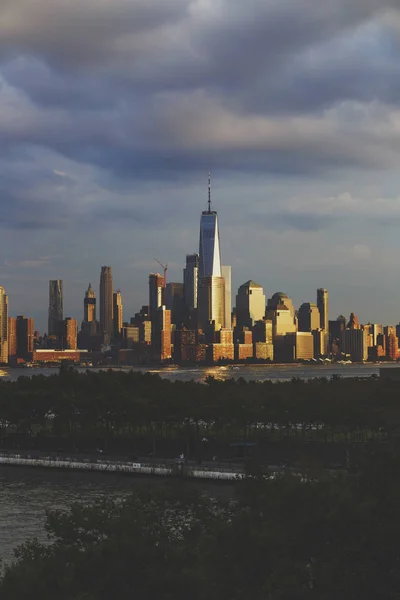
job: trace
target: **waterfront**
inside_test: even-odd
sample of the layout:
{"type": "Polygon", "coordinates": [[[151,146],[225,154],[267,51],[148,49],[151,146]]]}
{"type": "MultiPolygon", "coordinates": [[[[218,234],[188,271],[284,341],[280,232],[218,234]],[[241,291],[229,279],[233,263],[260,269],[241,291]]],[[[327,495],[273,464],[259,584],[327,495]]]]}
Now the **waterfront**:
{"type": "MultiPolygon", "coordinates": [[[[181,367],[175,366],[158,368],[154,367],[113,367],[113,369],[140,371],[145,371],[158,374],[162,377],[171,380],[204,382],[207,377],[211,376],[223,380],[241,377],[248,381],[253,380],[261,381],[270,380],[274,382],[281,381],[289,381],[295,377],[306,380],[321,377],[329,378],[334,375],[346,378],[350,377],[369,377],[373,375],[379,375],[379,369],[393,367],[397,363],[358,363],[342,365],[336,363],[334,364],[309,365],[299,364],[228,366],[192,367],[181,367]]],[[[12,369],[0,366],[0,377],[6,380],[15,381],[22,376],[42,375],[48,376],[58,373],[58,368],[50,368],[12,369]]],[[[78,367],[78,371],[85,372],[86,368],[78,367]]],[[[90,371],[99,371],[101,368],[91,368],[90,371]]]]}
{"type": "MultiPolygon", "coordinates": [[[[103,498],[115,499],[125,497],[139,485],[165,485],[165,479],[159,478],[135,477],[109,473],[105,474],[93,472],[67,472],[6,466],[0,468],[0,561],[9,562],[13,557],[13,548],[22,543],[28,538],[36,537],[41,541],[46,541],[46,533],[44,527],[46,510],[66,507],[73,502],[82,502],[86,503],[103,498]]],[[[227,484],[221,487],[217,484],[203,482],[198,484],[185,482],[181,485],[191,485],[203,490],[212,491],[212,495],[227,494],[233,489],[227,484]]]]}

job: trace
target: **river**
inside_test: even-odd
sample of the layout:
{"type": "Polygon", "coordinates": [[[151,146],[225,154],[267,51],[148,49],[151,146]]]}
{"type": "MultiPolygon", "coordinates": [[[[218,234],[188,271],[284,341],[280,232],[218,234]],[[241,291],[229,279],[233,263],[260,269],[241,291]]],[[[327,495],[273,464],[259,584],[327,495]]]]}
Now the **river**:
{"type": "MultiPolygon", "coordinates": [[[[88,502],[106,496],[110,498],[122,497],[130,493],[136,486],[145,484],[158,485],[165,483],[163,479],[95,473],[69,472],[55,472],[47,470],[0,467],[0,559],[7,562],[13,558],[13,548],[30,537],[36,536],[43,542],[46,538],[44,527],[46,509],[50,508],[65,507],[74,501],[88,502]]],[[[210,375],[222,379],[242,377],[247,380],[289,381],[294,377],[305,379],[338,375],[345,377],[366,377],[379,374],[379,368],[385,368],[394,365],[386,364],[352,364],[348,365],[311,366],[305,365],[266,365],[229,368],[225,367],[209,367],[189,368],[171,367],[148,370],[170,380],[195,381],[202,382],[210,375]]],[[[58,370],[48,368],[16,369],[0,368],[0,375],[3,379],[14,381],[21,376],[44,375],[53,375],[58,370]]],[[[196,485],[202,489],[212,490],[212,494],[227,493],[227,489],[233,489],[227,484],[203,483],[185,483],[185,485],[196,485]]]]}
{"type": "MultiPolygon", "coordinates": [[[[45,513],[46,509],[64,508],[75,502],[89,503],[94,500],[106,497],[110,499],[124,498],[139,486],[150,485],[166,485],[164,478],[106,473],[63,471],[3,466],[0,470],[0,560],[7,563],[13,559],[13,549],[28,538],[36,537],[42,542],[47,540],[44,526],[46,517],[45,513]]],[[[192,486],[215,496],[233,494],[233,487],[230,483],[198,482],[179,482],[178,485],[192,486]]]]}
{"type": "MultiPolygon", "coordinates": [[[[204,382],[207,376],[213,376],[219,379],[237,378],[241,377],[248,381],[253,380],[263,381],[270,380],[274,382],[281,381],[289,381],[294,377],[307,380],[318,377],[325,377],[329,378],[336,374],[342,377],[369,377],[373,375],[379,375],[379,369],[397,366],[392,363],[386,363],[378,364],[374,363],[358,364],[358,363],[342,365],[336,363],[327,365],[306,365],[302,364],[272,365],[255,365],[228,367],[224,366],[198,367],[179,367],[175,366],[159,368],[153,368],[121,367],[120,370],[147,371],[151,373],[156,373],[165,379],[174,380],[204,382]]],[[[48,376],[57,373],[57,368],[50,368],[12,369],[0,367],[0,377],[9,380],[14,381],[21,376],[43,375],[48,376]]],[[[85,372],[86,368],[77,368],[78,371],[85,372]]],[[[94,371],[101,370],[97,368],[90,368],[94,371]]]]}

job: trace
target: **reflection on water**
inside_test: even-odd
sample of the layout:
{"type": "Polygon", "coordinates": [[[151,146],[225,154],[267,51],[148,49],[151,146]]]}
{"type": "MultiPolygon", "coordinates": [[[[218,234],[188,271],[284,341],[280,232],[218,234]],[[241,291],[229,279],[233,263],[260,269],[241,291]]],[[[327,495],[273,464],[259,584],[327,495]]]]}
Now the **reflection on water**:
{"type": "MultiPolygon", "coordinates": [[[[341,365],[337,364],[325,365],[303,365],[299,364],[277,365],[227,366],[195,367],[179,367],[173,366],[160,369],[150,368],[148,372],[157,374],[166,379],[174,380],[204,382],[209,375],[221,380],[241,377],[248,381],[253,380],[263,381],[268,380],[275,381],[289,381],[294,377],[305,379],[320,377],[331,378],[334,374],[343,377],[368,377],[372,375],[378,375],[380,368],[394,367],[392,363],[386,364],[357,364],[341,365]]],[[[14,369],[2,368],[0,372],[0,377],[14,381],[23,376],[43,375],[48,376],[58,372],[55,368],[14,369]]],[[[124,367],[119,370],[128,371],[143,371],[144,369],[138,368],[124,367]]],[[[85,372],[86,368],[79,368],[78,371],[85,372]]],[[[101,369],[94,368],[90,370],[97,371],[101,369]]]]}

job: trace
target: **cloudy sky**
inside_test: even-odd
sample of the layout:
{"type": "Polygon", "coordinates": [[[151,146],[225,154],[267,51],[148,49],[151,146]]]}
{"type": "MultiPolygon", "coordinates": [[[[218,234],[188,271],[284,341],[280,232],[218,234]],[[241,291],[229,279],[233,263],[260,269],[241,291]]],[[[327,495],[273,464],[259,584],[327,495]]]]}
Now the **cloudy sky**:
{"type": "Polygon", "coordinates": [[[113,267],[115,287],[121,289],[127,318],[146,302],[148,273],[158,269],[153,257],[169,263],[168,280],[180,282],[186,254],[197,251],[200,212],[206,207],[208,169],[212,172],[213,205],[219,212],[223,263],[232,265],[234,290],[250,277],[263,285],[267,296],[279,290],[288,293],[296,304],[315,300],[315,288],[323,286],[330,291],[330,318],[355,310],[362,321],[398,323],[400,312],[400,1],[394,0],[157,0],[0,0],[0,282],[9,294],[10,314],[33,315],[41,332],[47,328],[48,279],[64,279],[66,314],[82,319],[82,297],[90,280],[97,290],[101,264],[113,267]]]}

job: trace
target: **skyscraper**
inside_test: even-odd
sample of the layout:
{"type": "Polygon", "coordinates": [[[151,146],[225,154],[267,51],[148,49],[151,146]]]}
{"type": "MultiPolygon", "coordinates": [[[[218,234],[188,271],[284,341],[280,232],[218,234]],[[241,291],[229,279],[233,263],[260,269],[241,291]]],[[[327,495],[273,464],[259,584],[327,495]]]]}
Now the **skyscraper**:
{"type": "Polygon", "coordinates": [[[183,323],[185,311],[184,296],[184,284],[182,283],[169,282],[166,286],[165,304],[167,309],[171,311],[171,323],[179,327],[183,323]]]}
{"type": "Polygon", "coordinates": [[[222,266],[221,269],[222,275],[224,279],[225,308],[225,323],[224,327],[227,329],[231,329],[232,323],[232,315],[231,317],[232,309],[232,301],[231,278],[231,266],[222,266]]]}
{"type": "Polygon", "coordinates": [[[199,259],[199,254],[186,255],[186,266],[183,271],[184,293],[185,307],[189,312],[197,308],[197,293],[198,281],[199,259]]]}
{"type": "Polygon", "coordinates": [[[317,306],[319,311],[320,317],[320,328],[327,332],[328,332],[329,328],[328,321],[329,317],[328,316],[328,291],[322,287],[317,290],[317,306]]]}
{"type": "Polygon", "coordinates": [[[113,330],[113,284],[112,271],[110,266],[101,266],[100,287],[100,332],[112,336],[113,330]]]}
{"type": "Polygon", "coordinates": [[[9,360],[17,358],[17,347],[16,324],[16,318],[8,317],[8,352],[9,360]]]}
{"type": "Polygon", "coordinates": [[[200,224],[198,288],[198,320],[200,328],[205,328],[210,321],[215,321],[217,327],[225,327],[225,284],[221,268],[220,248],[217,212],[211,209],[211,186],[209,177],[208,184],[208,210],[202,212],[200,224]]]}
{"type": "Polygon", "coordinates": [[[57,337],[59,334],[60,323],[63,319],[63,280],[49,280],[49,303],[48,326],[48,335],[57,337]]]}
{"type": "Polygon", "coordinates": [[[8,297],[5,292],[4,288],[0,285],[0,363],[8,363],[8,297]]]}
{"type": "Polygon", "coordinates": [[[149,303],[150,319],[154,320],[157,309],[164,304],[164,297],[165,293],[164,291],[165,281],[163,276],[158,273],[149,273],[149,303]]]}
{"type": "Polygon", "coordinates": [[[303,332],[310,332],[315,330],[320,329],[320,314],[317,305],[312,303],[303,303],[300,307],[298,313],[298,331],[303,332]]]}
{"type": "Polygon", "coordinates": [[[30,356],[34,349],[34,319],[21,316],[17,316],[16,321],[16,354],[18,358],[28,359],[32,357],[30,356]]]}
{"type": "Polygon", "coordinates": [[[84,304],[84,322],[88,323],[91,322],[96,321],[96,300],[95,293],[92,288],[90,282],[88,288],[85,293],[84,304]]]}
{"type": "Polygon", "coordinates": [[[152,343],[153,357],[155,360],[163,362],[163,361],[172,359],[171,344],[171,311],[169,310],[163,305],[157,309],[155,314],[153,317],[153,322],[152,343]]]}
{"type": "Polygon", "coordinates": [[[67,350],[76,350],[77,346],[77,321],[70,317],[68,317],[62,322],[61,327],[62,349],[67,350]]]}
{"type": "Polygon", "coordinates": [[[240,286],[236,298],[236,310],[237,326],[239,329],[243,327],[251,328],[256,321],[261,321],[264,319],[266,307],[266,301],[262,286],[251,280],[250,280],[240,286]]]}
{"type": "Polygon", "coordinates": [[[200,226],[199,257],[199,277],[222,277],[221,267],[220,246],[219,238],[218,221],[217,211],[211,210],[211,185],[209,177],[208,188],[208,210],[202,212],[200,226]]]}
{"type": "Polygon", "coordinates": [[[123,309],[122,298],[120,290],[116,290],[113,295],[113,309],[114,331],[114,335],[117,336],[120,334],[122,328],[123,322],[123,309]]]}

